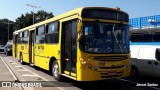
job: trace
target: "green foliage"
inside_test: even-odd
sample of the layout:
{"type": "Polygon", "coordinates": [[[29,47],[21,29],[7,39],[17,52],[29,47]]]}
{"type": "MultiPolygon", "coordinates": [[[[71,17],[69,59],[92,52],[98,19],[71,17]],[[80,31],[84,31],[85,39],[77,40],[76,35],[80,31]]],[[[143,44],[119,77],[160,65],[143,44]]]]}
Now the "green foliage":
{"type": "MultiPolygon", "coordinates": [[[[29,12],[31,13],[27,13],[23,14],[15,20],[17,22],[10,21],[12,20],[4,19],[0,19],[0,44],[6,44],[6,43],[8,40],[8,22],[10,23],[9,26],[9,38],[12,39],[13,35],[13,31],[16,30],[32,25],[33,23],[33,12],[29,12]]],[[[55,16],[51,13],[49,13],[43,10],[40,10],[42,11],[38,11],[37,13],[34,13],[35,20],[34,20],[35,22],[34,23],[37,23],[44,20],[54,17],[55,16]]]]}
{"type": "Polygon", "coordinates": [[[12,35],[14,28],[13,30],[14,24],[14,22],[10,20],[6,19],[0,19],[0,44],[5,44],[7,42],[8,36],[8,21],[9,23],[9,37],[11,40],[12,35]],[[2,39],[3,39],[3,40],[2,41],[2,39]]]}
{"type": "Polygon", "coordinates": [[[10,20],[6,19],[0,19],[0,36],[5,33],[8,33],[8,21],[9,23],[9,29],[11,32],[12,33],[13,32],[14,22],[10,20]]]}
{"type": "MultiPolygon", "coordinates": [[[[19,17],[16,19],[16,23],[14,29],[16,30],[29,26],[33,24],[33,12],[28,13],[24,14],[23,14],[19,17]]],[[[54,17],[55,16],[51,13],[49,13],[45,11],[41,10],[41,11],[36,12],[38,13],[34,13],[34,18],[35,16],[34,21],[34,23],[37,23],[44,20],[54,17]]]]}

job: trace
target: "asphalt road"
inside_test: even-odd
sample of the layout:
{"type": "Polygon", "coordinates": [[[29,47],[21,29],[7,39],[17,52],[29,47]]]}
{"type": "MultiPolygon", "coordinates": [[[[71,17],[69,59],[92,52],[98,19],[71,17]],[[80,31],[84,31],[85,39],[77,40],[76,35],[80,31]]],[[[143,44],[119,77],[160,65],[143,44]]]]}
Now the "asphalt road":
{"type": "Polygon", "coordinates": [[[11,62],[7,64],[12,64],[12,67],[13,65],[15,69],[13,70],[17,70],[15,71],[21,74],[18,74],[20,77],[26,80],[29,80],[38,81],[38,80],[46,82],[49,82],[53,85],[49,85],[44,88],[37,88],[37,90],[41,90],[45,89],[46,90],[54,87],[54,89],[59,90],[80,90],[78,89],[87,90],[103,90],[101,89],[110,90],[120,89],[127,90],[160,90],[160,79],[152,77],[146,76],[141,76],[143,75],[136,77],[131,77],[120,79],[113,79],[101,81],[85,82],[79,82],[72,80],[68,78],[63,77],[63,81],[55,81],[53,77],[51,76],[49,72],[44,70],[37,67],[32,67],[28,64],[21,65],[18,61],[18,60],[14,58],[11,56],[6,56],[2,54],[0,54],[1,58],[2,56],[6,62],[11,62]],[[154,87],[148,86],[135,86],[138,84],[154,84],[152,83],[159,85],[154,87]],[[16,69],[19,67],[25,70],[22,70],[16,69]],[[21,71],[26,71],[24,72],[19,72],[21,71]],[[36,80],[35,78],[36,76],[36,80]]]}

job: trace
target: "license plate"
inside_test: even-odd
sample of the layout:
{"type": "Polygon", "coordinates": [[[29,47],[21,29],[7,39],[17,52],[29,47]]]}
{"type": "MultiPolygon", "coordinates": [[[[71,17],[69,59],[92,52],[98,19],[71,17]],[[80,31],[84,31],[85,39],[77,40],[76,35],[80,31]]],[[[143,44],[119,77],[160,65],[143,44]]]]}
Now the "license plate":
{"type": "Polygon", "coordinates": [[[111,76],[117,75],[117,73],[115,72],[109,72],[108,75],[111,76]]]}

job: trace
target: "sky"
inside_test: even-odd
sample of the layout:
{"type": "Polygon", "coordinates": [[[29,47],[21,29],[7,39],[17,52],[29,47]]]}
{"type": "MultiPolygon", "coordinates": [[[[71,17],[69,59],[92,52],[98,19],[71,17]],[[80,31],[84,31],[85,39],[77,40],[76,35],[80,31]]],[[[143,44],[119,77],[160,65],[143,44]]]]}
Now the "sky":
{"type": "Polygon", "coordinates": [[[76,8],[90,6],[110,7],[113,8],[118,7],[122,10],[128,13],[129,14],[129,18],[135,18],[139,17],[156,15],[160,15],[160,0],[123,0],[1,0],[0,5],[0,19],[6,18],[13,21],[17,18],[22,14],[33,11],[33,8],[27,6],[26,4],[36,5],[37,6],[41,8],[38,8],[34,9],[34,12],[36,12],[39,10],[44,10],[48,12],[52,12],[55,16],[62,14],[68,11],[72,10],[76,8]]]}

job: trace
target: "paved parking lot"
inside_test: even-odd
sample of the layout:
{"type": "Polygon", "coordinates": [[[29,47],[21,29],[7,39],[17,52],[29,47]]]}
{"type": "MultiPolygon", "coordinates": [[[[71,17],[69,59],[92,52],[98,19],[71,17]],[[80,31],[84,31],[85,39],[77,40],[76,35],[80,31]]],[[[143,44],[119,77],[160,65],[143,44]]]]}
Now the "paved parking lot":
{"type": "MultiPolygon", "coordinates": [[[[29,88],[25,88],[21,87],[15,88],[15,90],[19,89],[26,90],[30,89],[31,90],[48,90],[52,89],[57,90],[92,90],[107,89],[109,88],[110,90],[114,89],[133,90],[160,90],[159,82],[160,80],[156,78],[146,76],[142,76],[131,78],[130,77],[121,79],[116,79],[100,81],[88,82],[77,82],[73,80],[66,78],[64,78],[64,80],[60,82],[59,81],[55,81],[53,77],[49,74],[49,72],[36,67],[31,67],[31,66],[27,64],[21,65],[16,58],[9,56],[0,55],[1,59],[0,60],[0,80],[3,81],[16,81],[20,83],[24,83],[28,81],[33,82],[38,82],[43,83],[43,87],[29,88]],[[154,83],[159,85],[154,87],[146,86],[135,86],[138,84],[145,84],[150,83],[150,84],[154,83]],[[2,77],[4,78],[1,78],[2,77]]],[[[8,90],[14,90],[14,88],[10,89],[8,90]]]]}

